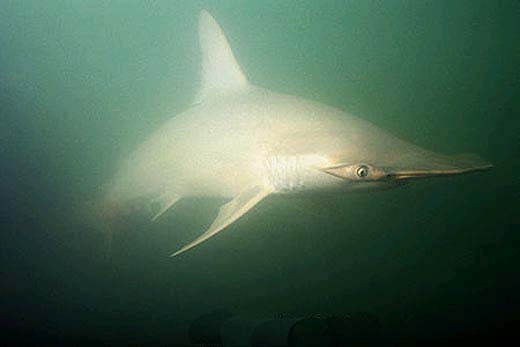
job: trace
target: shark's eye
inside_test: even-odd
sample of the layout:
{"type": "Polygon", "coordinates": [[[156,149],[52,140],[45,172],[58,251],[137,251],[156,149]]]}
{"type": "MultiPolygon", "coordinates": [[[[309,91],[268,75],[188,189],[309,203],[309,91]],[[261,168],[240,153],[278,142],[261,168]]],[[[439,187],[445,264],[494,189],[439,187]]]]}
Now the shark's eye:
{"type": "Polygon", "coordinates": [[[369,168],[365,165],[360,165],[356,170],[356,175],[360,178],[364,178],[368,175],[369,171],[369,168]]]}

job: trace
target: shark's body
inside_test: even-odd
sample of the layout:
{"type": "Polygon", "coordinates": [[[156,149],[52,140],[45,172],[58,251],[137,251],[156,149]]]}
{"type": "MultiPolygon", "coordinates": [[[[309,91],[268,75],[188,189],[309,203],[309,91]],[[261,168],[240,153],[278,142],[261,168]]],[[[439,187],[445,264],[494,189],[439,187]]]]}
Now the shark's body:
{"type": "Polygon", "coordinates": [[[220,27],[206,11],[202,11],[199,23],[199,31],[202,54],[202,84],[196,100],[188,110],[172,118],[124,162],[109,185],[105,198],[106,208],[129,211],[155,204],[153,219],[157,218],[183,197],[203,196],[229,198],[229,202],[222,207],[217,218],[203,235],[174,254],[178,254],[202,242],[227,227],[268,195],[323,190],[339,190],[344,191],[393,186],[410,179],[462,173],[487,168],[488,164],[474,156],[452,157],[438,155],[398,139],[369,123],[340,110],[293,96],[278,94],[250,84],[237,63],[220,27]]]}

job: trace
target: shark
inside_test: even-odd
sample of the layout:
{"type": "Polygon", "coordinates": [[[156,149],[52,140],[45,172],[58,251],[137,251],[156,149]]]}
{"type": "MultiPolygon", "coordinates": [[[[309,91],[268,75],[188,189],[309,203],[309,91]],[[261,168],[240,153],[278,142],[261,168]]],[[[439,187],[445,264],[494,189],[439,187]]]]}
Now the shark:
{"type": "Polygon", "coordinates": [[[493,166],[475,154],[445,155],[435,153],[398,138],[372,124],[345,111],[296,96],[277,93],[251,83],[238,62],[222,29],[208,11],[202,10],[199,15],[198,32],[201,55],[200,86],[190,106],[183,112],[172,117],[122,161],[106,187],[103,197],[103,217],[109,219],[144,210],[149,211],[149,220],[155,221],[182,199],[193,197],[217,197],[227,200],[208,229],[197,238],[171,254],[176,256],[204,242],[227,228],[266,198],[273,195],[310,193],[327,191],[341,193],[387,189],[418,180],[468,173],[487,169],[493,166]]]}

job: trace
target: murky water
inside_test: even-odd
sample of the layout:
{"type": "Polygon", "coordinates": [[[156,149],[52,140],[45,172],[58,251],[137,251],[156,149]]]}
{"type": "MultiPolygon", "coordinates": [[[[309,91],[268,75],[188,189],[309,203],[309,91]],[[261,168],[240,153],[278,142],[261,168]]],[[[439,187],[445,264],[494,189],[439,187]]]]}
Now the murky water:
{"type": "Polygon", "coordinates": [[[323,1],[148,1],[4,1],[0,5],[0,186],[2,194],[0,260],[3,337],[16,345],[19,341],[60,343],[108,341],[114,343],[185,343],[185,328],[193,318],[217,309],[254,317],[300,317],[368,312],[380,319],[384,337],[421,337],[483,334],[507,326],[520,311],[518,273],[519,135],[519,4],[515,1],[323,1]],[[298,95],[344,109],[422,147],[444,153],[476,152],[496,165],[493,170],[471,175],[427,181],[380,193],[321,196],[309,199],[268,199],[226,231],[183,256],[169,259],[167,255],[194,238],[210,224],[222,200],[186,199],[154,224],[128,219],[125,233],[115,235],[110,262],[102,257],[102,237],[77,217],[85,203],[94,199],[116,168],[116,163],[168,119],[188,106],[197,88],[200,58],[197,41],[197,16],[202,7],[208,9],[224,29],[236,55],[251,82],[276,91],[298,95]]]}

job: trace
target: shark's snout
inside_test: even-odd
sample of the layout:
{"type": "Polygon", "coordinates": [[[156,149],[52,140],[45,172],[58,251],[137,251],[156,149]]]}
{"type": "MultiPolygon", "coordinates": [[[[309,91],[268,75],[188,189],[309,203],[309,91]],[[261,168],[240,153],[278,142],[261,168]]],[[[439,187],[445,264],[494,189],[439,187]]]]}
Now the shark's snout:
{"type": "Polygon", "coordinates": [[[408,171],[403,171],[391,173],[387,175],[387,179],[392,180],[399,180],[420,179],[437,177],[458,175],[463,174],[469,173],[477,171],[482,171],[488,169],[492,167],[491,163],[490,165],[481,167],[468,168],[464,169],[446,169],[432,170],[428,170],[420,171],[422,170],[408,171]]]}
{"type": "Polygon", "coordinates": [[[452,156],[445,156],[436,154],[429,152],[421,152],[420,154],[404,156],[395,158],[392,165],[387,162],[381,161],[381,163],[346,163],[336,164],[332,166],[321,168],[322,171],[333,176],[353,183],[357,182],[365,184],[370,182],[375,183],[380,183],[396,181],[404,181],[437,177],[457,175],[486,170],[494,166],[493,165],[474,154],[468,154],[452,156]]]}
{"type": "Polygon", "coordinates": [[[458,175],[465,174],[473,172],[486,170],[492,167],[493,165],[474,154],[466,154],[450,156],[446,156],[430,153],[426,155],[422,154],[413,160],[405,161],[400,167],[396,167],[388,172],[388,179],[395,180],[406,180],[458,175]]]}

